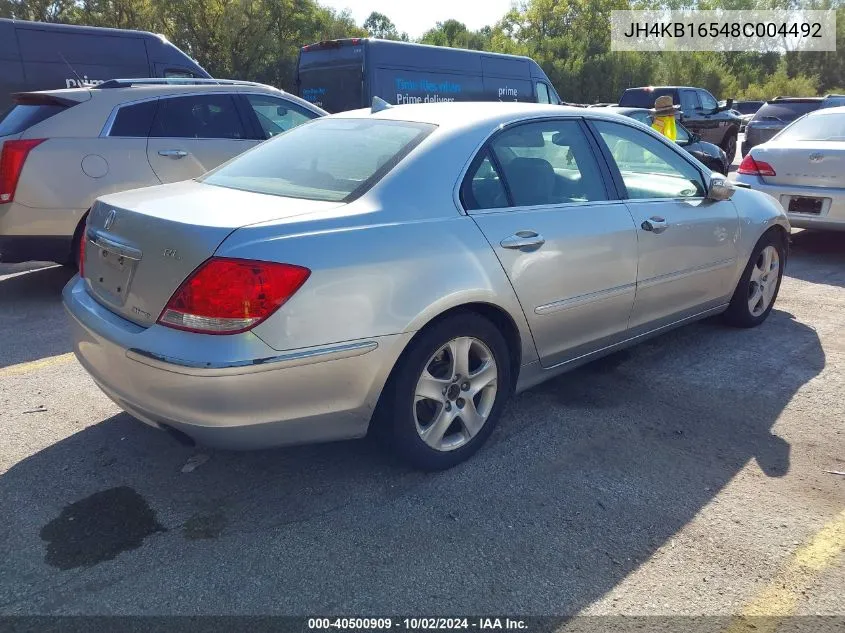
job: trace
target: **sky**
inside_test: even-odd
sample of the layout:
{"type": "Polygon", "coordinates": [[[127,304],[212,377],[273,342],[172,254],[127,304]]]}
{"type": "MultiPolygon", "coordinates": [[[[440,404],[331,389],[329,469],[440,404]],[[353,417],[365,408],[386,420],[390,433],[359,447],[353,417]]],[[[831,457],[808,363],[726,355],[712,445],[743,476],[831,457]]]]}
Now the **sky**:
{"type": "Polygon", "coordinates": [[[426,31],[435,26],[436,22],[455,19],[466,24],[470,30],[476,30],[486,25],[493,25],[511,8],[512,0],[317,0],[323,5],[339,10],[348,9],[359,26],[374,11],[383,13],[393,21],[399,32],[407,32],[411,38],[418,38],[426,31]]]}

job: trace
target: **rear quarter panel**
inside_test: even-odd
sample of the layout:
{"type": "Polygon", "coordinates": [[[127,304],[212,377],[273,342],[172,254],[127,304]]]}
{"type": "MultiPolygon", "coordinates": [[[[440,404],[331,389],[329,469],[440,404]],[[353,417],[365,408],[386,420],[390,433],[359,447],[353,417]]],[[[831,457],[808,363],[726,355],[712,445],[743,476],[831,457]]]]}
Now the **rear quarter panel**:
{"type": "Polygon", "coordinates": [[[51,138],[31,152],[22,171],[15,200],[31,208],[52,209],[72,208],[85,210],[89,208],[98,196],[159,183],[152,171],[146,158],[146,139],[120,138],[101,139],[97,138],[51,138]]]}
{"type": "Polygon", "coordinates": [[[533,343],[518,300],[492,249],[470,217],[455,212],[453,217],[395,223],[376,221],[384,215],[374,211],[371,221],[343,228],[323,230],[298,224],[296,233],[284,233],[278,225],[239,229],[223,243],[216,255],[286,262],[308,267],[313,272],[303,287],[273,316],[253,331],[273,349],[285,350],[416,331],[449,309],[476,302],[497,306],[510,315],[519,330],[523,349],[522,364],[537,359],[533,343]]]}

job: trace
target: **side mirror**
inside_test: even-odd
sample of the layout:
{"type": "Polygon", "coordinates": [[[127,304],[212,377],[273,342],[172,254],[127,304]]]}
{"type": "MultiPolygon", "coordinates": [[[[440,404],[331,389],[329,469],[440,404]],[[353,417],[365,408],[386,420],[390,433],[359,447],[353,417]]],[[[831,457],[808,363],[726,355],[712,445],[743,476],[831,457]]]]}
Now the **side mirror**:
{"type": "Polygon", "coordinates": [[[736,189],[732,183],[722,176],[711,178],[707,194],[707,198],[711,200],[718,201],[729,200],[733,195],[736,189]]]}
{"type": "Polygon", "coordinates": [[[731,110],[733,109],[734,101],[733,97],[726,100],[726,109],[731,110]]]}

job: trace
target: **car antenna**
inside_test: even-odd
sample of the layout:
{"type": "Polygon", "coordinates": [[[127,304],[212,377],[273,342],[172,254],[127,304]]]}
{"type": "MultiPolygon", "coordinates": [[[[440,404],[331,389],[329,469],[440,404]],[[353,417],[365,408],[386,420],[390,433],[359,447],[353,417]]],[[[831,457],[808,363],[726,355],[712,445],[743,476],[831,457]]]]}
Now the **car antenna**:
{"type": "Polygon", "coordinates": [[[374,96],[372,102],[371,113],[376,113],[393,107],[392,105],[383,99],[377,96],[374,96]]]}
{"type": "Polygon", "coordinates": [[[64,62],[76,78],[77,82],[77,87],[85,87],[84,84],[85,83],[65,57],[61,51],[57,51],[59,55],[64,62]]]}

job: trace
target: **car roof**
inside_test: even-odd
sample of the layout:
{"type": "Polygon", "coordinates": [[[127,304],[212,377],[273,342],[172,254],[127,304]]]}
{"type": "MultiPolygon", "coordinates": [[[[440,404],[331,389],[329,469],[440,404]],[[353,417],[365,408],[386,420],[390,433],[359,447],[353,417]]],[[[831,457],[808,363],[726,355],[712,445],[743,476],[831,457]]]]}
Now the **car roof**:
{"type": "Polygon", "coordinates": [[[332,118],[371,118],[432,124],[445,128],[458,129],[493,123],[506,123],[512,120],[527,118],[558,117],[564,116],[598,118],[619,118],[610,108],[597,108],[591,109],[575,107],[544,104],[513,102],[442,102],[440,103],[416,104],[393,106],[374,113],[368,108],[333,114],[332,118]]]}
{"type": "Polygon", "coordinates": [[[808,113],[808,116],[822,116],[834,114],[845,114],[845,106],[838,106],[836,107],[824,108],[812,111],[808,113]]]}
{"type": "Polygon", "coordinates": [[[325,114],[323,110],[311,103],[297,96],[268,85],[250,82],[216,82],[212,80],[207,81],[173,82],[139,79],[135,80],[112,80],[113,85],[104,87],[97,86],[21,92],[14,95],[48,95],[80,102],[96,99],[117,105],[127,102],[142,100],[159,96],[175,96],[181,94],[193,94],[205,92],[228,92],[251,91],[270,94],[282,97],[312,111],[325,114]],[[124,81],[128,85],[114,85],[124,81]]]}
{"type": "Polygon", "coordinates": [[[625,92],[633,91],[638,90],[647,90],[649,91],[654,90],[677,89],[688,89],[692,90],[703,89],[699,87],[690,86],[674,85],[655,85],[653,86],[645,86],[628,88],[625,92]]]}

